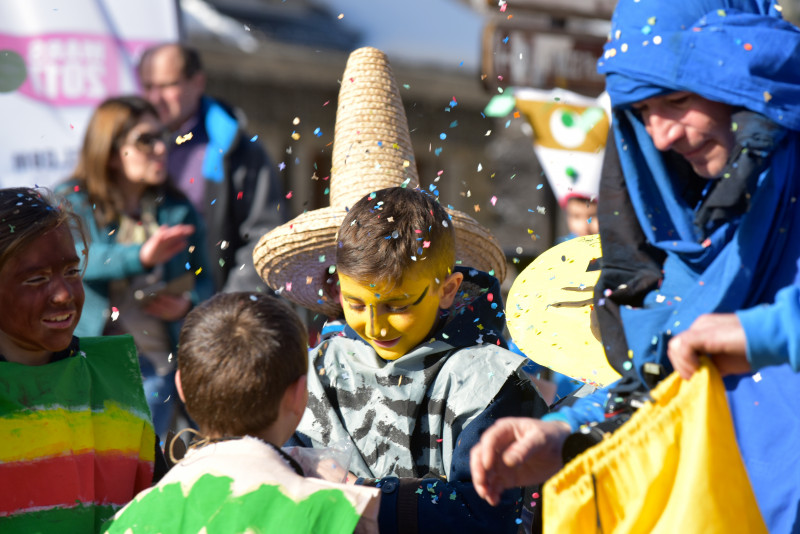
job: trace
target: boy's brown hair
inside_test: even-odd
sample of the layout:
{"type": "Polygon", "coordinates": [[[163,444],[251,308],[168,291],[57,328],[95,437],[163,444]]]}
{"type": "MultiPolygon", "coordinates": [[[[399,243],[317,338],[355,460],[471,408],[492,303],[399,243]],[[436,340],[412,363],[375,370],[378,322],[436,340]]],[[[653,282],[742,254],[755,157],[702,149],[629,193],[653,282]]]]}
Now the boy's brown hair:
{"type": "Polygon", "coordinates": [[[305,326],[289,304],[275,295],[241,292],[218,294],[197,306],[188,314],[180,333],[178,355],[178,366],[187,410],[203,431],[224,436],[254,435],[264,430],[277,419],[281,400],[286,388],[308,372],[307,337],[305,326]]]}
{"type": "Polygon", "coordinates": [[[421,190],[399,187],[392,187],[371,193],[360,200],[350,209],[339,230],[337,239],[336,262],[337,270],[359,282],[392,287],[402,283],[404,274],[413,269],[423,269],[422,273],[441,283],[452,271],[455,263],[455,235],[449,216],[436,199],[421,190]]]}

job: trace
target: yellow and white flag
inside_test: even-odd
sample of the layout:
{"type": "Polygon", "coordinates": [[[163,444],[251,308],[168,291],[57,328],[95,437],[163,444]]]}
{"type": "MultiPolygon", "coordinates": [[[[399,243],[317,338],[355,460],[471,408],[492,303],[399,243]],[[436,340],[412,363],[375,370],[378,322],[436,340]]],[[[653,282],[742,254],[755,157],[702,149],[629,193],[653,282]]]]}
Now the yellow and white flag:
{"type": "Polygon", "coordinates": [[[526,117],[533,129],[534,151],[560,204],[564,204],[568,198],[575,195],[588,198],[597,198],[602,162],[609,130],[610,105],[606,92],[595,99],[562,89],[542,90],[526,88],[518,88],[513,91],[517,107],[526,117]]]}

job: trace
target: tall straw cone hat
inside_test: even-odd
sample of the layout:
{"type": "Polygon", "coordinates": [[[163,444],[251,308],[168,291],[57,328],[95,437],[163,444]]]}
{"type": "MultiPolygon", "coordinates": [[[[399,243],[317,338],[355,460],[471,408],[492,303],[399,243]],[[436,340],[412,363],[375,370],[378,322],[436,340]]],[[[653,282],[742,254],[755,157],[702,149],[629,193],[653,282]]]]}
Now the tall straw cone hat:
{"type": "MultiPolygon", "coordinates": [[[[253,252],[254,266],[261,277],[271,289],[280,290],[286,298],[313,311],[332,317],[341,315],[341,303],[330,298],[324,290],[325,283],[335,271],[336,235],[348,208],[371,192],[390,187],[420,187],[405,111],[386,55],[376,48],[364,47],[350,53],[342,79],[336,116],[330,183],[330,206],[305,213],[263,235],[253,252]]],[[[453,222],[456,238],[456,256],[458,264],[489,272],[502,282],[506,274],[505,256],[495,237],[471,217],[461,212],[446,208],[453,222]]]]}

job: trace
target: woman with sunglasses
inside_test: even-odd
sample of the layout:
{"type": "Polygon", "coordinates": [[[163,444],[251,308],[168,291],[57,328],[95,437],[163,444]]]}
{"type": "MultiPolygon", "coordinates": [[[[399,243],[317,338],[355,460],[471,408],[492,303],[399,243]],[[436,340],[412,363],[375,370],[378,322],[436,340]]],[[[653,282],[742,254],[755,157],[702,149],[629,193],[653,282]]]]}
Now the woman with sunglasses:
{"type": "Polygon", "coordinates": [[[208,267],[203,223],[189,201],[168,183],[166,157],[169,144],[168,135],[151,104],[137,96],[110,98],[100,104],[89,121],[78,163],[73,176],[56,191],[65,196],[85,222],[91,237],[91,252],[88,256],[84,278],[86,301],[76,336],[131,334],[137,346],[147,399],[157,434],[163,438],[172,420],[175,405],[174,358],[181,321],[193,305],[212,295],[213,285],[208,267]]]}

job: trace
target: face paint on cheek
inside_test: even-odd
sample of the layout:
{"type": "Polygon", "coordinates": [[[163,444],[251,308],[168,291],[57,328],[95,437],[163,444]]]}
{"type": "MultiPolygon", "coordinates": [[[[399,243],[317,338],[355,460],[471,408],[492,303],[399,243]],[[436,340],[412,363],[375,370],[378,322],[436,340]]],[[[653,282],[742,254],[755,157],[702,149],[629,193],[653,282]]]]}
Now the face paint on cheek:
{"type": "Polygon", "coordinates": [[[439,317],[439,300],[430,280],[425,276],[407,276],[402,284],[391,289],[389,294],[384,294],[372,285],[367,283],[359,283],[340,273],[341,292],[343,296],[345,316],[351,327],[372,346],[380,357],[386,360],[395,360],[410,352],[419,345],[426,342],[439,317]],[[348,303],[357,303],[356,308],[348,307],[348,303]],[[411,303],[406,300],[412,295],[414,299],[411,303]]]}

